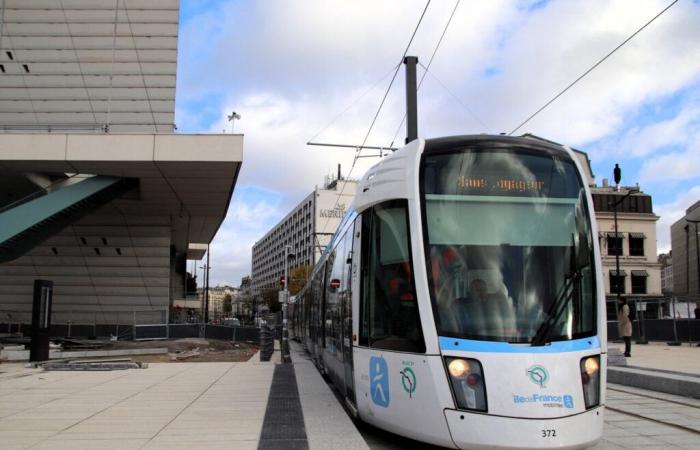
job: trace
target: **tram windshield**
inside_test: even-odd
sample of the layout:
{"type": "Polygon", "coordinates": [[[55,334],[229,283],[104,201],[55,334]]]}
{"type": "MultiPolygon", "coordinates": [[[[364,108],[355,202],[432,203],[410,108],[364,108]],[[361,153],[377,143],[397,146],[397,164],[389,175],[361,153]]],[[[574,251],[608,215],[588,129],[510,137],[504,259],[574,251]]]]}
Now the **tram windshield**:
{"type": "Polygon", "coordinates": [[[439,336],[540,345],[550,341],[575,339],[595,335],[595,288],[593,247],[589,214],[585,200],[585,191],[575,166],[566,153],[536,152],[524,149],[489,150],[465,148],[456,152],[437,154],[428,153],[424,156],[421,177],[428,279],[439,336]]]}

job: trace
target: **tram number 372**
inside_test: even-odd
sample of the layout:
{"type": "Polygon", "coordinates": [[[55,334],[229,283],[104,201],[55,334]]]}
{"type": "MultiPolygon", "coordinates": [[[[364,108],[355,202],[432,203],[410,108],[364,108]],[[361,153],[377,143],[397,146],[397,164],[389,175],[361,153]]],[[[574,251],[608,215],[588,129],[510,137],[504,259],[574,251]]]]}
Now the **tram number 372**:
{"type": "Polygon", "coordinates": [[[554,429],[543,429],[541,430],[542,434],[542,437],[545,438],[552,438],[556,437],[556,430],[554,429]]]}

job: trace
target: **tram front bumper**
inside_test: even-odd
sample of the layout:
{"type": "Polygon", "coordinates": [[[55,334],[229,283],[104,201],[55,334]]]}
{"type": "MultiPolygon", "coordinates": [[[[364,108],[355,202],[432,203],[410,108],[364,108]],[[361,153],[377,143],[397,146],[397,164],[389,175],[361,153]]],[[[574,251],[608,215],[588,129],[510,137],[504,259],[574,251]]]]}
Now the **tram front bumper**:
{"type": "Polygon", "coordinates": [[[463,411],[446,409],[445,415],[452,438],[456,446],[461,449],[518,449],[516,450],[549,448],[566,449],[580,449],[592,446],[603,436],[604,407],[598,407],[583,413],[572,416],[550,419],[539,419],[504,417],[470,413],[463,411]]]}

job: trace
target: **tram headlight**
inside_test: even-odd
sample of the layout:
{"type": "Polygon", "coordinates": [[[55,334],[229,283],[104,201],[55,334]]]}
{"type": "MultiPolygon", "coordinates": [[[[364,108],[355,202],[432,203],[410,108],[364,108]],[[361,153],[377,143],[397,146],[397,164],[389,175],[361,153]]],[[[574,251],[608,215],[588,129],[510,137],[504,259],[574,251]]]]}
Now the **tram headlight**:
{"type": "Polygon", "coordinates": [[[584,357],[580,362],[580,371],[586,409],[589,409],[599,404],[600,398],[600,355],[584,357]]]}
{"type": "Polygon", "coordinates": [[[445,361],[452,388],[458,408],[462,409],[486,412],[487,408],[485,384],[482,368],[480,362],[474,359],[445,357],[445,361]]]}

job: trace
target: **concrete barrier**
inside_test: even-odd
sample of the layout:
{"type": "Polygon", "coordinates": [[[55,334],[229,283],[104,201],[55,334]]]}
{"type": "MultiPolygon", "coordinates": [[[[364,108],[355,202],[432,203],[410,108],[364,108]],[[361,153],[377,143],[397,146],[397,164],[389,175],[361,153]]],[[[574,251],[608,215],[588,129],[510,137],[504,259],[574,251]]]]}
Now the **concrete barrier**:
{"type": "Polygon", "coordinates": [[[634,367],[614,367],[608,366],[607,373],[607,381],[613,383],[675,395],[700,399],[700,376],[660,370],[634,367]]]}
{"type": "MultiPolygon", "coordinates": [[[[160,354],[168,354],[168,348],[143,348],[141,349],[102,350],[70,351],[50,351],[49,358],[54,359],[88,358],[97,357],[130,356],[160,354]]],[[[29,359],[29,350],[4,350],[0,352],[0,360],[7,361],[25,361],[29,359]]]]}

